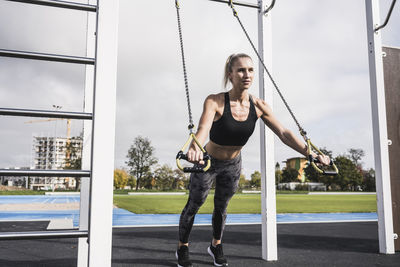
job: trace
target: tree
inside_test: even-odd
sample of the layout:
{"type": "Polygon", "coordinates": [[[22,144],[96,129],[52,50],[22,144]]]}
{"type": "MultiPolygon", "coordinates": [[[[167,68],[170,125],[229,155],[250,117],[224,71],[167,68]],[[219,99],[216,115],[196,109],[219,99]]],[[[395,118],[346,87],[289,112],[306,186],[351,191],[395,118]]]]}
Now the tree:
{"type": "Polygon", "coordinates": [[[149,177],[149,172],[151,171],[151,167],[159,161],[154,156],[154,149],[151,144],[149,139],[139,136],[134,139],[134,143],[131,146],[128,152],[126,164],[130,167],[129,172],[132,176],[136,177],[137,181],[136,182],[136,191],[141,185],[141,181],[144,176],[149,177]]]}
{"type": "Polygon", "coordinates": [[[172,189],[174,181],[175,181],[174,172],[172,168],[169,165],[165,164],[156,169],[154,173],[155,185],[156,188],[162,190],[168,190],[172,189]]]}
{"type": "Polygon", "coordinates": [[[364,179],[362,187],[363,191],[375,192],[376,190],[375,176],[375,172],[372,168],[367,171],[364,171],[364,179]]]}
{"type": "Polygon", "coordinates": [[[321,174],[314,169],[311,164],[307,164],[309,165],[304,169],[305,173],[305,175],[310,182],[322,183],[328,187],[326,188],[330,188],[330,187],[334,181],[334,179],[333,181],[334,176],[330,176],[321,174]]]}
{"type": "Polygon", "coordinates": [[[275,169],[276,170],[280,170],[280,166],[279,162],[276,162],[275,169]]]}
{"type": "Polygon", "coordinates": [[[135,188],[136,186],[136,178],[134,176],[130,175],[128,176],[128,180],[127,184],[130,188],[131,189],[135,188]]]}
{"type": "Polygon", "coordinates": [[[275,167],[275,183],[278,184],[281,182],[282,178],[282,169],[281,171],[279,162],[276,162],[275,167]]]}
{"type": "Polygon", "coordinates": [[[362,180],[363,178],[355,163],[350,159],[346,156],[339,156],[335,158],[335,163],[339,171],[338,175],[334,176],[333,178],[333,182],[341,188],[341,190],[355,190],[357,186],[362,184],[362,180]]]}
{"type": "MultiPolygon", "coordinates": [[[[82,166],[82,156],[81,158],[82,151],[82,142],[77,142],[78,146],[75,145],[77,144],[73,141],[77,139],[83,140],[83,136],[82,135],[79,137],[73,137],[70,141],[66,143],[65,149],[66,155],[65,160],[65,164],[64,169],[81,170],[82,166]]],[[[75,190],[79,190],[80,184],[80,178],[75,179],[76,183],[75,184],[75,190]]]]}
{"type": "Polygon", "coordinates": [[[258,171],[256,171],[252,174],[251,175],[250,185],[251,187],[260,188],[261,186],[261,173],[258,171]]]}
{"type": "Polygon", "coordinates": [[[282,175],[282,171],[280,169],[276,169],[275,172],[275,183],[278,184],[282,181],[283,177],[282,175]]]}
{"type": "Polygon", "coordinates": [[[353,163],[357,166],[361,167],[362,163],[361,162],[362,157],[366,155],[362,149],[356,149],[352,148],[348,150],[349,154],[349,157],[353,163]]]}
{"type": "Polygon", "coordinates": [[[172,189],[184,189],[187,187],[189,180],[187,176],[184,172],[179,169],[174,169],[173,173],[174,179],[173,186],[172,184],[172,189]]]}
{"type": "Polygon", "coordinates": [[[298,176],[299,174],[297,170],[295,169],[287,168],[282,171],[282,177],[281,182],[285,183],[294,182],[298,181],[298,176]]]}
{"type": "Polygon", "coordinates": [[[148,190],[154,189],[152,188],[156,186],[156,181],[151,171],[144,173],[141,180],[141,187],[144,187],[146,189],[150,189],[148,190]]]}
{"type": "Polygon", "coordinates": [[[239,183],[239,187],[240,189],[244,189],[249,187],[249,182],[250,181],[246,180],[245,174],[241,173],[243,174],[240,174],[239,183]]]}
{"type": "Polygon", "coordinates": [[[122,189],[127,185],[128,181],[128,176],[127,172],[121,169],[115,169],[114,172],[114,187],[117,189],[122,189]]]}

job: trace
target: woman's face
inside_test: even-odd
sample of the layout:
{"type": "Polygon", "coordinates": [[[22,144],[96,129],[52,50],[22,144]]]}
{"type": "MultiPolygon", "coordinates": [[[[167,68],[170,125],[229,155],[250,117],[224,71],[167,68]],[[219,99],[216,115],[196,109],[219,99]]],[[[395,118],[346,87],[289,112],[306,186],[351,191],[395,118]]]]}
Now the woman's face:
{"type": "Polygon", "coordinates": [[[232,67],[232,72],[229,73],[229,78],[234,88],[241,89],[249,89],[252,84],[254,76],[254,68],[253,63],[251,59],[247,57],[242,57],[244,58],[240,58],[235,61],[232,67]]]}

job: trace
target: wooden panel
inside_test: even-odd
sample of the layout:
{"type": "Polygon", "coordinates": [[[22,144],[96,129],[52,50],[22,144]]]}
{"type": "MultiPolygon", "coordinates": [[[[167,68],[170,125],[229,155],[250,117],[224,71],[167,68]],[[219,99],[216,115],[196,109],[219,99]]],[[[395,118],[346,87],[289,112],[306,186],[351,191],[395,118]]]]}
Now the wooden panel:
{"type": "MultiPolygon", "coordinates": [[[[396,233],[400,236],[400,166],[399,162],[400,158],[400,48],[383,47],[383,51],[387,54],[383,59],[386,106],[387,117],[388,137],[392,143],[389,147],[389,155],[390,167],[391,185],[393,209],[393,219],[394,233],[396,233]]],[[[395,250],[400,252],[400,237],[395,241],[395,250]]]]}

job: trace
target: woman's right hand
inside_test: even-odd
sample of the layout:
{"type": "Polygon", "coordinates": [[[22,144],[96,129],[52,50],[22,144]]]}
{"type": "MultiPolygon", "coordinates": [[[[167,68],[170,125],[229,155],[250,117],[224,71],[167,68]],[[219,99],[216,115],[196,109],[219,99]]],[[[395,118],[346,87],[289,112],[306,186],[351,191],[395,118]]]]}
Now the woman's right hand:
{"type": "Polygon", "coordinates": [[[197,164],[204,164],[205,162],[203,160],[203,152],[200,150],[196,150],[196,149],[191,147],[186,154],[189,162],[197,164]]]}

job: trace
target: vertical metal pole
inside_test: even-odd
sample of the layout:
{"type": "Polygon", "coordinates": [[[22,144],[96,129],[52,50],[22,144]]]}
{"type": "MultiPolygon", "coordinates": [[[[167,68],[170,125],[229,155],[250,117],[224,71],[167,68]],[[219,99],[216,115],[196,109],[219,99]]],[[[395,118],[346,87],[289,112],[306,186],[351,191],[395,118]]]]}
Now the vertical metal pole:
{"type": "MultiPolygon", "coordinates": [[[[88,230],[89,222],[89,206],[90,184],[90,179],[80,179],[80,206],[79,229],[82,230],[88,230]]],[[[83,128],[82,153],[82,170],[88,170],[91,168],[91,153],[92,121],[84,120],[83,128]]],[[[84,105],[84,112],[90,113],[93,112],[93,100],[94,78],[94,66],[86,65],[85,76],[86,74],[85,82],[84,105]]],[[[86,57],[95,58],[95,50],[96,40],[95,36],[96,26],[96,14],[88,11],[87,16],[87,30],[86,53],[86,57]]],[[[89,251],[88,242],[88,238],[84,237],[85,238],[79,238],[78,243],[78,256],[77,267],[86,267],[88,264],[88,255],[89,251]]],[[[97,0],[87,0],[88,4],[97,5],[97,0]]]]}
{"type": "Polygon", "coordinates": [[[374,32],[374,29],[378,26],[380,21],[379,14],[379,0],[366,0],[366,15],[367,23],[368,45],[369,62],[371,99],[372,113],[373,133],[376,179],[377,203],[378,215],[379,249],[380,253],[390,254],[394,253],[394,239],[391,194],[390,179],[388,145],[387,128],[385,97],[383,69],[381,35],[380,31],[374,32]]]}
{"type": "MultiPolygon", "coordinates": [[[[262,192],[261,197],[261,204],[262,210],[261,214],[262,222],[262,259],[269,261],[273,261],[277,260],[277,238],[276,215],[275,175],[274,160],[274,137],[272,131],[266,128],[264,123],[260,123],[260,166],[262,178],[261,181],[262,192]]],[[[272,54],[272,35],[271,14],[264,16],[263,11],[267,1],[259,0],[258,5],[264,8],[259,10],[258,17],[258,50],[261,57],[264,61],[267,67],[271,70],[272,54]]],[[[273,101],[273,87],[266,73],[264,73],[262,64],[259,62],[259,97],[267,101],[272,109],[273,101]]]]}
{"type": "Polygon", "coordinates": [[[112,238],[113,187],[114,152],[115,132],[116,97],[117,75],[117,57],[118,35],[118,22],[119,0],[99,0],[98,5],[96,39],[96,50],[95,81],[93,117],[91,179],[90,191],[89,234],[89,266],[93,267],[102,266],[111,266],[112,238]]]}

